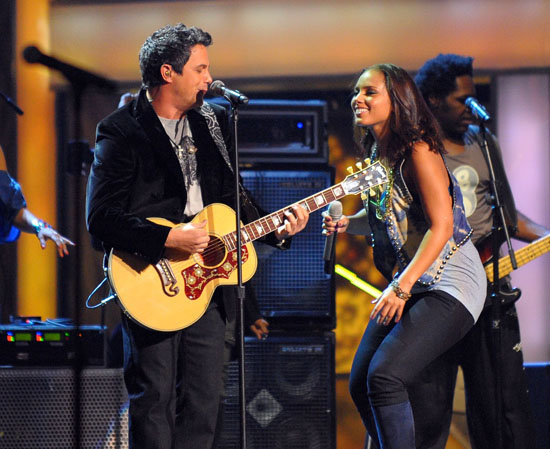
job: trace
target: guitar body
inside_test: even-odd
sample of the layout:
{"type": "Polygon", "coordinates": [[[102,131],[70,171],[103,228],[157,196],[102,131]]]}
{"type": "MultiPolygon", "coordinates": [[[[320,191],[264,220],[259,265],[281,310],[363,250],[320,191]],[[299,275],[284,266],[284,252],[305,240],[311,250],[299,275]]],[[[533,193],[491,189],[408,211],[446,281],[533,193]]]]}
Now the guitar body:
{"type": "MultiPolygon", "coordinates": [[[[206,228],[211,240],[203,253],[190,255],[175,251],[154,266],[140,256],[119,250],[113,249],[109,255],[107,276],[121,308],[132,320],[150,329],[161,331],[176,331],[189,326],[195,322],[205,313],[215,289],[220,285],[236,285],[238,281],[237,276],[237,255],[236,250],[229,251],[222,237],[235,231],[235,212],[226,205],[215,203],[204,208],[191,222],[195,223],[207,220],[206,228]]],[[[257,267],[257,258],[252,242],[242,245],[242,279],[244,283],[253,277],[257,267]]],[[[184,226],[161,218],[149,218],[150,221],[169,227],[184,226]]]]}

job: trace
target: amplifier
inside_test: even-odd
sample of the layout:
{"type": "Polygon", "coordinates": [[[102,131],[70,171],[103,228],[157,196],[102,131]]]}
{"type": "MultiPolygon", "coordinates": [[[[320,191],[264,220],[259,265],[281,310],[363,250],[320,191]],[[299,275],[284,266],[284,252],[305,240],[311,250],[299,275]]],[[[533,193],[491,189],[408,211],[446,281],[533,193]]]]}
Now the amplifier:
{"type": "MultiPolygon", "coordinates": [[[[246,416],[247,424],[247,449],[336,449],[336,425],[334,359],[334,332],[285,333],[271,332],[267,340],[258,340],[253,337],[246,337],[245,352],[246,416]]],[[[218,449],[239,449],[240,408],[238,363],[235,359],[229,366],[225,395],[223,421],[218,449]]]]}
{"type": "Polygon", "coordinates": [[[0,325],[0,365],[21,366],[59,366],[74,364],[78,350],[84,365],[104,366],[106,345],[105,341],[107,330],[107,326],[92,325],[80,326],[78,329],[74,326],[34,325],[24,325],[11,324],[7,325],[0,325]]]}
{"type": "MultiPolygon", "coordinates": [[[[239,158],[242,165],[265,163],[328,163],[327,121],[328,113],[327,102],[319,100],[266,100],[250,100],[248,104],[239,107],[238,124],[238,136],[239,158]]],[[[214,98],[207,101],[228,107],[228,103],[224,99],[214,98]]]]}
{"type": "MultiPolygon", "coordinates": [[[[322,215],[318,212],[310,215],[306,228],[293,238],[291,249],[287,251],[279,251],[262,244],[255,245],[258,258],[258,269],[251,282],[255,289],[261,312],[275,328],[298,329],[333,329],[335,325],[335,296],[334,277],[324,272],[323,252],[326,239],[321,233],[322,215]]],[[[321,168],[303,163],[300,167],[290,167],[284,170],[245,170],[241,172],[244,186],[251,192],[263,209],[270,211],[275,211],[315,194],[331,186],[334,178],[333,168],[325,166],[321,168]]]]}

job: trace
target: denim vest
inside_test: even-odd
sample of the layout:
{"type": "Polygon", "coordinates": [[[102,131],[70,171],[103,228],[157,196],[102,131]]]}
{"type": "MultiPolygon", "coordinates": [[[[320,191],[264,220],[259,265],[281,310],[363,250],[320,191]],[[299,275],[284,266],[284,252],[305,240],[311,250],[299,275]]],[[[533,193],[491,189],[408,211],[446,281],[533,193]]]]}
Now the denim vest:
{"type": "MultiPolygon", "coordinates": [[[[388,280],[392,278],[393,269],[397,263],[399,271],[404,270],[414,256],[429,227],[420,203],[415,201],[407,187],[402,174],[403,160],[395,171],[390,203],[390,209],[386,214],[385,206],[386,202],[383,195],[379,211],[383,214],[382,220],[376,217],[375,208],[366,197],[363,203],[367,211],[372,232],[372,242],[374,249],[374,257],[375,265],[388,280]]],[[[472,232],[465,215],[461,190],[456,180],[447,168],[448,173],[451,183],[449,191],[453,198],[453,234],[447,242],[437,258],[418,280],[417,284],[429,286],[438,282],[447,262],[458,249],[462,245],[468,240],[472,232]]]]}

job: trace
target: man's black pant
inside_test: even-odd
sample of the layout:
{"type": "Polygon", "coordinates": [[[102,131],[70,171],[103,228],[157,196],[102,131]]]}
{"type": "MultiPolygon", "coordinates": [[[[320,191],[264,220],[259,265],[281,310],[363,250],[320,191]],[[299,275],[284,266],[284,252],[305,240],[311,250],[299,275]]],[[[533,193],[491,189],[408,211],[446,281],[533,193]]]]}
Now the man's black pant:
{"type": "MultiPolygon", "coordinates": [[[[463,369],[466,393],[466,405],[469,435],[473,449],[494,449],[497,438],[495,425],[497,409],[495,402],[495,373],[496,355],[494,351],[491,309],[486,308],[473,328],[458,344],[431,364],[408,390],[414,414],[418,449],[444,449],[447,440],[452,414],[452,408],[458,365],[463,369]]],[[[506,449],[528,449],[536,447],[532,413],[529,402],[523,364],[518,320],[515,305],[510,305],[502,308],[501,321],[501,352],[500,356],[502,391],[502,440],[506,449]]]]}
{"type": "Polygon", "coordinates": [[[207,449],[211,447],[215,429],[222,380],[225,322],[224,306],[218,307],[219,300],[212,302],[205,314],[195,323],[187,328],[176,332],[159,332],[146,329],[123,316],[124,362],[125,381],[130,399],[129,416],[129,437],[131,449],[207,449]]]}

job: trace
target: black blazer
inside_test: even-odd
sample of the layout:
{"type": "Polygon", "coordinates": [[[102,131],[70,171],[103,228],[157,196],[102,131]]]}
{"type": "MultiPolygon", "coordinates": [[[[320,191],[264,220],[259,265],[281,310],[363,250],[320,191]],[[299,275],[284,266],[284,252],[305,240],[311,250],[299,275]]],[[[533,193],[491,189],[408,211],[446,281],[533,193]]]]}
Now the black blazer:
{"type": "MultiPolygon", "coordinates": [[[[177,223],[189,220],[183,214],[187,199],[183,176],[176,155],[159,119],[142,90],[138,98],[114,112],[100,122],[97,128],[95,154],[88,182],[86,208],[88,230],[95,238],[100,240],[107,251],[112,247],[140,254],[155,264],[162,256],[165,241],[171,228],[149,222],[146,217],[162,217],[177,223]]],[[[214,202],[221,202],[234,208],[234,177],[211,136],[205,119],[196,110],[189,110],[188,118],[193,138],[198,149],[196,154],[203,200],[205,206],[214,202]]],[[[212,105],[230,152],[230,139],[226,109],[217,105],[212,105]]]]}

